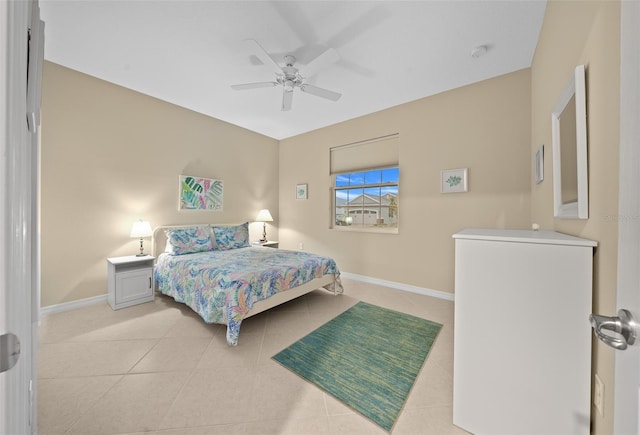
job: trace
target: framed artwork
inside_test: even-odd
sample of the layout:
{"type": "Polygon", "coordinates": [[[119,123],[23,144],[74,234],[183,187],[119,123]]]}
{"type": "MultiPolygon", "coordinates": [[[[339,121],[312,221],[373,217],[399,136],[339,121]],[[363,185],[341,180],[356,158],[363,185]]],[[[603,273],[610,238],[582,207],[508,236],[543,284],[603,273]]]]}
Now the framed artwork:
{"type": "Polygon", "coordinates": [[[299,184],[297,185],[296,186],[296,199],[303,199],[307,200],[308,196],[307,184],[299,184]]]}
{"type": "Polygon", "coordinates": [[[179,210],[194,210],[217,211],[222,211],[223,207],[223,181],[191,176],[181,175],[179,178],[179,210]]]}
{"type": "Polygon", "coordinates": [[[455,169],[445,170],[441,171],[441,193],[449,193],[468,192],[468,168],[462,168],[460,169],[455,169]]]}
{"type": "Polygon", "coordinates": [[[535,157],[535,183],[538,184],[542,182],[544,178],[544,145],[540,145],[540,146],[536,152],[535,157]]]}

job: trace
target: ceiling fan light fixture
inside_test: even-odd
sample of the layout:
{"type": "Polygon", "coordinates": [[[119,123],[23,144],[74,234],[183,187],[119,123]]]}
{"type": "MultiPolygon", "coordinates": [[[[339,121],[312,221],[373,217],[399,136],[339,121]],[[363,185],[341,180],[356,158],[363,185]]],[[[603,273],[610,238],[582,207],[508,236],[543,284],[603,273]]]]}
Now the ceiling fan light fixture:
{"type": "Polygon", "coordinates": [[[284,90],[288,92],[292,92],[295,86],[295,85],[294,81],[290,80],[286,80],[284,83],[284,90]]]}

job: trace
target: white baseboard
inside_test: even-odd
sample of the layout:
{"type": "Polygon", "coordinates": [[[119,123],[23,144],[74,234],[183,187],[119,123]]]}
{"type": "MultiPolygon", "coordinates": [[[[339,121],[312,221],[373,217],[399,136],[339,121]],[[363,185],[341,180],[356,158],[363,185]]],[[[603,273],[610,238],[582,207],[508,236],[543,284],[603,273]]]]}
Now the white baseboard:
{"type": "MultiPolygon", "coordinates": [[[[454,301],[454,294],[431,289],[423,288],[406,284],[375,278],[345,272],[341,272],[341,277],[357,281],[364,282],[396,289],[438,298],[451,301],[454,301]]],[[[103,302],[107,302],[107,294],[89,298],[43,307],[41,307],[39,313],[41,318],[49,315],[97,304],[103,302]]]]}
{"type": "Polygon", "coordinates": [[[107,295],[105,294],[89,298],[43,307],[41,307],[39,312],[40,318],[53,314],[72,310],[104,302],[107,302],[107,295]]]}
{"type": "Polygon", "coordinates": [[[340,275],[345,278],[387,287],[420,294],[450,301],[454,301],[455,297],[454,294],[446,292],[424,288],[396,282],[375,278],[345,272],[341,272],[340,275]]]}

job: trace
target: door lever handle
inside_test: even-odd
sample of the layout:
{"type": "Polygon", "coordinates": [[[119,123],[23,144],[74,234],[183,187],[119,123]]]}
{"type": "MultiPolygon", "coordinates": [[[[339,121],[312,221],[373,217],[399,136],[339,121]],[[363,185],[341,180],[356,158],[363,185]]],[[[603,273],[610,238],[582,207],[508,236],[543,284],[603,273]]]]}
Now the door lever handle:
{"type": "Polygon", "coordinates": [[[20,356],[21,349],[20,346],[20,341],[17,336],[11,333],[7,333],[0,335],[0,373],[8,370],[15,366],[20,356]]]}
{"type": "Polygon", "coordinates": [[[639,326],[629,311],[624,309],[620,309],[617,316],[611,317],[594,314],[590,314],[589,318],[592,327],[597,337],[606,344],[618,350],[625,350],[628,346],[636,344],[639,326]],[[603,330],[612,331],[614,335],[603,332],[603,330]]]}

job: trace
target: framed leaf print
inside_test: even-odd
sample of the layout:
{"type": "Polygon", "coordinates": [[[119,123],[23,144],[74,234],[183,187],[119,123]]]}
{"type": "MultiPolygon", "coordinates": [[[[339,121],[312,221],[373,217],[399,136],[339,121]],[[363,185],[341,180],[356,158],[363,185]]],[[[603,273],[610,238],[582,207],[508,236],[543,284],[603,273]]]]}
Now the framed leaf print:
{"type": "Polygon", "coordinates": [[[468,168],[462,168],[460,169],[455,169],[445,170],[441,171],[441,193],[445,193],[468,192],[468,180],[467,182],[468,174],[468,168]]]}
{"type": "Polygon", "coordinates": [[[182,175],[179,178],[179,210],[194,210],[217,211],[222,211],[223,207],[223,181],[199,177],[182,175]]]}
{"type": "Polygon", "coordinates": [[[305,201],[308,197],[307,188],[307,184],[300,184],[296,185],[296,199],[305,199],[305,201]]]}

